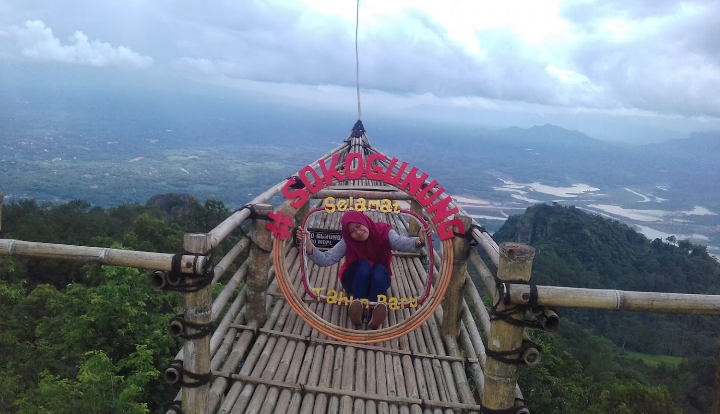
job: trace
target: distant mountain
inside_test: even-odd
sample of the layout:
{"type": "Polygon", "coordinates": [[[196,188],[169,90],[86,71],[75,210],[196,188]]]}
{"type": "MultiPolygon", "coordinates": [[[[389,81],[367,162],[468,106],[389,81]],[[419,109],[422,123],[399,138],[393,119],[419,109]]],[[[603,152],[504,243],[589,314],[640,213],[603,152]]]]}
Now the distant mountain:
{"type": "Polygon", "coordinates": [[[695,155],[720,154],[720,131],[708,131],[704,132],[697,132],[684,139],[675,139],[652,145],[645,146],[643,147],[655,152],[660,152],[673,155],[695,155]]]}
{"type": "Polygon", "coordinates": [[[576,147],[585,149],[596,148],[608,149],[616,147],[606,142],[595,139],[577,130],[570,130],[550,124],[546,124],[539,126],[537,125],[530,128],[524,128],[512,127],[503,129],[496,132],[495,135],[510,143],[515,143],[534,146],[540,145],[545,146],[576,147]]]}

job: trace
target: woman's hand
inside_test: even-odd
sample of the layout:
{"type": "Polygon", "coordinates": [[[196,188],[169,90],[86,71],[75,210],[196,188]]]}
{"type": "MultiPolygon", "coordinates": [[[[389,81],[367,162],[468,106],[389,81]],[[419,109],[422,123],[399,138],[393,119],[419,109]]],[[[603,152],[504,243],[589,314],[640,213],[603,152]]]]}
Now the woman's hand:
{"type": "Polygon", "coordinates": [[[424,247],[428,238],[431,237],[432,232],[432,228],[428,228],[428,229],[420,231],[415,246],[418,248],[424,247]]]}
{"type": "Polygon", "coordinates": [[[313,254],[313,246],[310,235],[309,231],[301,227],[298,227],[297,232],[297,237],[300,243],[305,245],[306,252],[309,256],[313,254]]]}

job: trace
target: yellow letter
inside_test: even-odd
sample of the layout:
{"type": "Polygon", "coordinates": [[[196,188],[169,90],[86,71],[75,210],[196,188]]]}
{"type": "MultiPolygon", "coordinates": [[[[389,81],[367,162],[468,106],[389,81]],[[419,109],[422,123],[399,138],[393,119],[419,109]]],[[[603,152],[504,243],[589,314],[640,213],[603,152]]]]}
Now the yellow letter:
{"type": "Polygon", "coordinates": [[[344,212],[347,208],[347,201],[343,199],[341,199],[337,201],[337,210],[340,212],[344,212]]]}
{"type": "Polygon", "coordinates": [[[418,297],[416,296],[414,297],[415,301],[413,303],[413,298],[410,298],[409,300],[409,304],[410,308],[416,308],[418,305],[418,297]]]}
{"type": "Polygon", "coordinates": [[[393,204],[394,210],[393,210],[395,214],[400,214],[400,205],[399,201],[395,201],[393,204]]]}
{"type": "Polygon", "coordinates": [[[337,292],[334,290],[328,290],[328,295],[326,301],[329,304],[333,304],[337,303],[337,292]]]}
{"type": "Polygon", "coordinates": [[[394,297],[391,297],[388,302],[388,305],[389,309],[394,310],[399,310],[400,308],[400,306],[398,304],[398,299],[394,297]]]}
{"type": "Polygon", "coordinates": [[[373,210],[378,210],[380,205],[380,204],[379,200],[370,200],[368,203],[368,209],[373,210]]]}
{"type": "Polygon", "coordinates": [[[311,289],[316,295],[317,296],[317,300],[320,301],[320,296],[322,291],[326,289],[323,287],[315,287],[311,289]]]}
{"type": "Polygon", "coordinates": [[[361,212],[365,212],[367,210],[366,205],[366,200],[363,198],[358,198],[355,203],[355,211],[361,212]]]}
{"type": "Polygon", "coordinates": [[[381,202],[380,211],[383,213],[388,213],[392,211],[392,205],[390,200],[388,199],[382,199],[381,202]]]}
{"type": "Polygon", "coordinates": [[[336,207],[334,203],[335,199],[334,197],[329,197],[325,198],[324,203],[326,213],[332,213],[335,211],[336,207]]]}
{"type": "Polygon", "coordinates": [[[370,300],[362,298],[364,299],[359,299],[359,300],[365,309],[368,309],[369,307],[369,301],[370,300]]]}
{"type": "Polygon", "coordinates": [[[409,299],[407,298],[402,297],[400,300],[400,308],[403,309],[405,308],[404,303],[407,302],[409,303],[409,299]]]}
{"type": "Polygon", "coordinates": [[[338,296],[337,303],[338,305],[343,306],[347,306],[349,305],[349,301],[347,297],[345,296],[343,291],[340,291],[338,296]]]}

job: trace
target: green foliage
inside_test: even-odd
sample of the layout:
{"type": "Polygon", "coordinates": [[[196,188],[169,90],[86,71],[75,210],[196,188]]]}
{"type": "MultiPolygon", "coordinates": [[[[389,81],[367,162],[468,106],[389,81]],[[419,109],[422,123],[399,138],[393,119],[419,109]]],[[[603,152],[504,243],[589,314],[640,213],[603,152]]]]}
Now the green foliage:
{"type": "MultiPolygon", "coordinates": [[[[588,412],[593,413],[700,413],[709,412],[717,357],[717,345],[715,339],[720,331],[720,320],[707,317],[561,309],[563,320],[557,343],[544,344],[543,363],[539,369],[528,370],[523,380],[531,392],[529,400],[542,413],[588,412]],[[684,357],[676,368],[668,365],[652,366],[628,354],[625,349],[652,355],[684,357]],[[559,391],[542,391],[538,383],[558,384],[559,391]],[[576,405],[578,394],[588,396],[587,405],[576,405]],[[567,392],[572,397],[560,404],[556,401],[567,392]],[[572,360],[582,367],[579,375],[572,360]],[[554,354],[562,357],[562,364],[555,359],[554,354]]],[[[511,217],[494,236],[497,242],[514,241],[530,244],[536,248],[532,278],[537,284],[628,290],[712,294],[720,294],[720,267],[715,259],[709,256],[704,246],[696,246],[686,240],[649,240],[624,224],[586,213],[573,207],[551,206],[542,204],[528,208],[524,215],[511,217]]]]}
{"type": "MultiPolygon", "coordinates": [[[[0,342],[0,369],[4,374],[0,378],[0,413],[141,413],[156,412],[174,396],[176,390],[160,380],[159,368],[167,366],[181,346],[166,333],[169,321],[179,310],[180,295],[152,290],[147,281],[147,272],[129,268],[87,265],[57,261],[4,258],[0,260],[0,342]]],[[[190,209],[169,214],[152,207],[127,205],[105,210],[77,201],[62,205],[38,204],[31,200],[3,206],[4,236],[8,238],[43,242],[99,246],[151,251],[176,252],[182,248],[182,235],[186,232],[208,231],[231,214],[222,203],[211,200],[202,205],[195,200],[190,209]]],[[[218,254],[222,255],[224,246],[220,246],[218,254]]]]}
{"type": "Polygon", "coordinates": [[[599,399],[599,402],[590,406],[586,412],[589,414],[682,414],[682,411],[673,406],[668,390],[663,387],[647,387],[634,382],[629,384],[615,384],[609,389],[602,392],[599,399]]]}

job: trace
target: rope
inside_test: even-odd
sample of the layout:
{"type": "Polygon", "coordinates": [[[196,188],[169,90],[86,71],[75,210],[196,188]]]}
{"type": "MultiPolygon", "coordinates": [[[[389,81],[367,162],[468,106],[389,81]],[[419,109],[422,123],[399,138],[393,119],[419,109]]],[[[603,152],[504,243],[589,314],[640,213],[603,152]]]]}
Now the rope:
{"type": "Polygon", "coordinates": [[[356,86],[357,92],[358,114],[358,120],[361,120],[362,116],[361,115],[360,89],[359,70],[358,42],[359,13],[359,6],[360,0],[357,0],[356,13],[356,19],[355,42],[356,68],[356,86]]]}
{"type": "MultiPolygon", "coordinates": [[[[268,254],[272,251],[270,247],[267,247],[259,245],[252,236],[247,234],[242,228],[242,224],[237,226],[237,230],[241,233],[242,236],[246,238],[261,251],[268,254]]],[[[266,216],[260,216],[255,209],[253,204],[246,204],[235,211],[237,212],[247,208],[250,212],[250,219],[262,219],[267,220],[270,218],[266,216]]],[[[297,177],[288,177],[288,179],[295,179],[297,183],[303,184],[297,177]]]]}
{"type": "Polygon", "coordinates": [[[535,343],[529,340],[523,340],[522,345],[518,348],[506,351],[495,351],[488,348],[485,351],[487,356],[505,364],[518,365],[522,365],[526,363],[522,358],[522,354],[529,349],[536,349],[541,352],[541,347],[535,343]],[[513,355],[517,355],[517,358],[507,358],[513,355]]]}
{"type": "Polygon", "coordinates": [[[179,336],[185,339],[198,339],[207,336],[211,334],[215,331],[216,327],[213,322],[211,322],[204,324],[190,322],[185,319],[183,314],[178,314],[170,320],[172,321],[178,321],[183,327],[183,333],[179,336]],[[185,334],[187,328],[195,329],[195,330],[199,331],[193,334],[185,334]]]}
{"type": "Polygon", "coordinates": [[[490,320],[501,320],[511,325],[525,328],[538,329],[545,329],[538,320],[516,319],[511,316],[514,314],[524,312],[528,307],[532,310],[537,309],[538,297],[537,285],[532,281],[519,280],[503,281],[494,276],[498,293],[498,301],[492,305],[490,320]],[[497,309],[501,303],[505,305],[511,305],[509,287],[512,284],[525,284],[530,286],[530,296],[528,306],[515,306],[502,310],[497,309]]]}
{"type": "Polygon", "coordinates": [[[529,408],[525,405],[515,406],[504,409],[491,409],[481,404],[480,413],[483,414],[514,414],[518,412],[522,409],[529,408]]]}
{"type": "Polygon", "coordinates": [[[212,248],[206,255],[189,253],[185,251],[173,255],[170,274],[175,278],[181,282],[176,286],[168,284],[162,288],[164,290],[181,292],[185,293],[192,292],[196,292],[211,284],[214,276],[213,253],[212,248]],[[184,255],[194,255],[193,268],[193,275],[187,275],[181,272],[181,260],[184,255]],[[205,257],[202,272],[198,273],[197,268],[197,262],[200,257],[205,257]]]}
{"type": "Polygon", "coordinates": [[[177,414],[184,414],[181,408],[182,401],[178,400],[174,400],[170,405],[169,404],[166,411],[170,411],[171,410],[175,412],[177,414]]]}
{"type": "Polygon", "coordinates": [[[183,360],[174,360],[170,366],[175,369],[182,374],[181,378],[175,383],[183,386],[181,387],[196,388],[202,386],[210,382],[213,377],[212,372],[201,374],[196,373],[186,370],[183,366],[183,360]],[[195,382],[189,382],[184,381],[185,376],[195,380],[195,382]]]}

